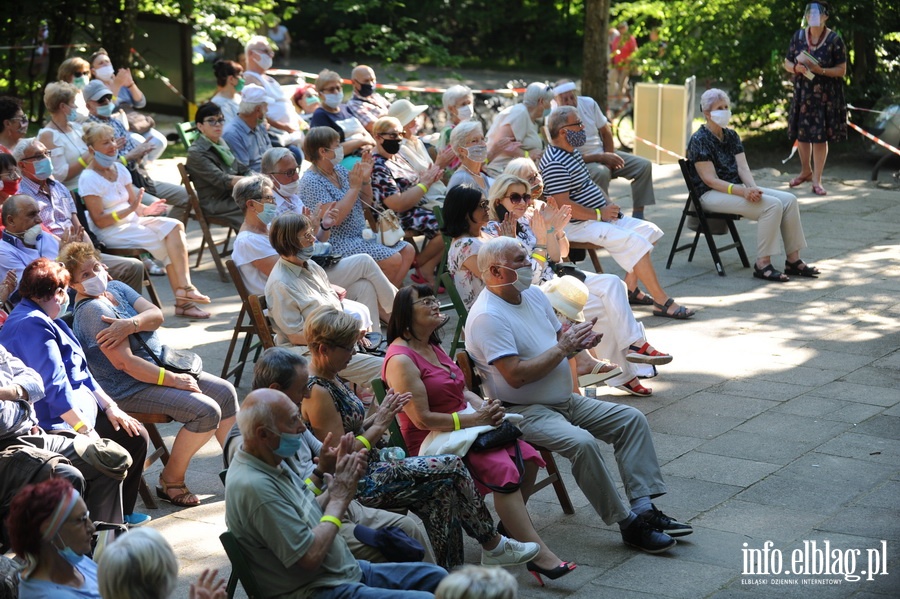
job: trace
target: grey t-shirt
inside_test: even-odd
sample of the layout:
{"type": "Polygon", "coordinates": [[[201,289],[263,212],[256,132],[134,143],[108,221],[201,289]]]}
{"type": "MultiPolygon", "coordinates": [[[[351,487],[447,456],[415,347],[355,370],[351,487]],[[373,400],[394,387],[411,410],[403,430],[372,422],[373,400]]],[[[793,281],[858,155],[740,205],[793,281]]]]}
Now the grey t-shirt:
{"type": "MultiPolygon", "coordinates": [[[[100,298],[81,301],[75,306],[74,313],[73,331],[84,349],[91,371],[103,390],[116,399],[126,398],[152,385],[137,380],[116,368],[103,353],[97,341],[97,334],[109,326],[100,317],[129,319],[139,314],[133,305],[141,296],[126,284],[118,281],[110,281],[107,290],[116,300],[119,305],[115,306],[104,298],[100,298]]],[[[136,356],[155,364],[147,351],[132,334],[128,339],[131,352],[136,356]]],[[[159,355],[162,345],[155,331],[138,333],[153,352],[159,355]]]]}

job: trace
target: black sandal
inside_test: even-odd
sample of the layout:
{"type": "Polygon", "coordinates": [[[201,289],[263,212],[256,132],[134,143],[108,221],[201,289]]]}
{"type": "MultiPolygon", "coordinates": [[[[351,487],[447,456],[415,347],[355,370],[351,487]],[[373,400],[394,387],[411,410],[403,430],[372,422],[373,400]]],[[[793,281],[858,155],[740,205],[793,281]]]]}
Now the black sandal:
{"type": "Polygon", "coordinates": [[[785,274],[811,278],[817,278],[822,273],[816,267],[805,264],[801,259],[794,262],[785,261],[785,274]]]}
{"type": "Polygon", "coordinates": [[[771,282],[777,282],[781,283],[791,281],[785,274],[778,271],[770,264],[761,269],[756,265],[754,263],[754,268],[753,277],[771,282]]]}
{"type": "Polygon", "coordinates": [[[635,290],[628,290],[628,300],[630,305],[653,305],[654,299],[650,295],[645,292],[641,291],[639,287],[635,287],[635,290]]]}
{"type": "Polygon", "coordinates": [[[680,320],[685,320],[694,316],[695,312],[690,310],[683,306],[681,306],[673,313],[668,313],[668,309],[674,302],[674,298],[670,298],[663,304],[659,304],[654,301],[654,306],[659,309],[652,312],[654,316],[670,318],[680,320]]]}

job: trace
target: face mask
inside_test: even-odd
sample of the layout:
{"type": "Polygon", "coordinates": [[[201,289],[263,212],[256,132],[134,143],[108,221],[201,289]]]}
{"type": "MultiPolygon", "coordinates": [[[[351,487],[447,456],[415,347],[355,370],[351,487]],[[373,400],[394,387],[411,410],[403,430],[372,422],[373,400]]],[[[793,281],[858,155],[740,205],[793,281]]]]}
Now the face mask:
{"type": "Polygon", "coordinates": [[[60,305],[60,310],[57,318],[61,316],[66,313],[69,307],[70,301],[68,293],[64,293],[64,301],[60,305]]]}
{"type": "Polygon", "coordinates": [[[78,118],[78,114],[76,109],[70,107],[69,110],[70,110],[68,114],[67,115],[67,121],[71,123],[76,122],[78,118]]]}
{"type": "Polygon", "coordinates": [[[105,269],[101,268],[100,272],[95,276],[82,282],[84,294],[93,297],[97,297],[101,295],[106,291],[108,282],[108,275],[105,269]]]}
{"type": "Polygon", "coordinates": [[[297,454],[303,443],[302,438],[302,433],[291,433],[276,431],[270,431],[277,434],[280,436],[278,447],[273,450],[273,453],[278,456],[284,458],[290,458],[297,454]]]}
{"type": "Polygon", "coordinates": [[[298,251],[296,255],[298,259],[305,262],[312,258],[313,255],[315,255],[315,248],[314,244],[308,247],[302,248],[298,251]]]}
{"type": "Polygon", "coordinates": [[[548,108],[543,111],[542,118],[546,120],[549,116],[551,112],[551,110],[552,109],[548,108]]]}
{"type": "Polygon", "coordinates": [[[105,168],[109,168],[117,162],[117,156],[109,156],[100,152],[94,151],[93,154],[93,159],[97,162],[100,167],[105,168]]]}
{"type": "Polygon", "coordinates": [[[106,104],[97,106],[97,112],[98,116],[105,117],[109,117],[112,115],[114,107],[111,101],[106,104]]]}
{"type": "Polygon", "coordinates": [[[82,90],[86,85],[88,81],[87,76],[82,75],[74,78],[73,80],[73,84],[77,89],[82,90]]]}
{"type": "Polygon", "coordinates": [[[373,84],[367,83],[361,85],[359,91],[358,90],[359,95],[363,97],[367,97],[371,96],[374,92],[374,88],[373,84]]]}
{"type": "Polygon", "coordinates": [[[4,193],[11,196],[17,194],[19,189],[19,184],[20,180],[18,179],[12,181],[3,181],[2,189],[4,193]]]}
{"type": "Polygon", "coordinates": [[[36,245],[37,240],[42,231],[40,224],[36,224],[24,232],[22,236],[23,242],[28,245],[36,245]]]}
{"type": "Polygon", "coordinates": [[[272,57],[267,54],[259,52],[255,52],[258,57],[257,62],[259,66],[262,70],[268,70],[272,65],[272,57]]]}
{"type": "Polygon", "coordinates": [[[484,162],[487,156],[487,145],[478,144],[480,145],[470,146],[466,148],[465,147],[468,159],[478,163],[484,162]]]}
{"type": "Polygon", "coordinates": [[[583,146],[586,142],[586,131],[582,130],[578,130],[574,131],[567,129],[565,132],[566,140],[573,148],[577,148],[583,146]]]}
{"type": "MultiPolygon", "coordinates": [[[[76,566],[84,559],[85,555],[80,555],[75,552],[69,547],[63,544],[63,549],[57,549],[60,556],[73,566],[76,566]]],[[[62,542],[61,537],[57,536],[62,542]]]]}
{"type": "Polygon", "coordinates": [[[245,79],[240,77],[238,81],[235,85],[235,91],[239,93],[244,89],[245,83],[245,79]]]}
{"type": "Polygon", "coordinates": [[[307,106],[312,106],[316,104],[320,103],[320,98],[317,96],[311,96],[306,99],[306,102],[307,106]]]}
{"type": "Polygon", "coordinates": [[[392,155],[397,154],[400,149],[400,140],[394,140],[386,139],[382,141],[382,146],[385,151],[386,152],[392,155]]]}
{"type": "Polygon", "coordinates": [[[34,163],[34,174],[36,178],[42,181],[48,179],[52,173],[52,163],[50,158],[46,157],[34,163]]]}
{"type": "Polygon", "coordinates": [[[473,115],[473,110],[472,105],[465,105],[457,108],[457,114],[461,122],[462,121],[466,121],[470,119],[473,115]]]}
{"type": "Polygon", "coordinates": [[[726,109],[727,110],[715,110],[710,112],[710,119],[716,124],[723,128],[728,126],[731,116],[731,111],[726,109]]]}
{"type": "Polygon", "coordinates": [[[516,281],[495,285],[493,286],[503,286],[512,285],[520,292],[522,292],[530,287],[532,282],[532,270],[530,266],[524,266],[517,269],[513,269],[505,266],[500,267],[516,272],[517,277],[516,281]]]}
{"type": "Polygon", "coordinates": [[[282,184],[277,188],[278,193],[284,197],[293,196],[298,194],[300,185],[300,179],[290,182],[291,183],[282,184]]]}
{"type": "Polygon", "coordinates": [[[334,151],[335,156],[331,160],[332,164],[335,166],[339,165],[343,160],[344,158],[344,151],[342,146],[338,146],[334,151]]]}
{"type": "Polygon", "coordinates": [[[264,203],[262,211],[257,213],[257,216],[261,222],[267,226],[273,221],[276,216],[277,209],[275,204],[269,203],[264,203]]]}
{"type": "Polygon", "coordinates": [[[105,65],[105,66],[95,69],[96,78],[107,81],[113,78],[114,74],[114,68],[110,65],[105,65]]]}
{"type": "Polygon", "coordinates": [[[335,93],[333,94],[324,94],[324,104],[330,108],[337,109],[340,105],[343,99],[343,93],[335,93]]]}

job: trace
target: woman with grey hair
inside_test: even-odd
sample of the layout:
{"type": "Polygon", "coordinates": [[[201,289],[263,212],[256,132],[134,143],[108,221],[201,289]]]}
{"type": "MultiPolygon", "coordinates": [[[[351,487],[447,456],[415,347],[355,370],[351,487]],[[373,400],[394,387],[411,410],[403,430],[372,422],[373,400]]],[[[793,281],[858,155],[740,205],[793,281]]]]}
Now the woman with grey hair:
{"type": "Polygon", "coordinates": [[[497,154],[485,168],[491,176],[498,176],[512,158],[523,156],[538,162],[543,149],[543,143],[540,137],[536,121],[549,115],[553,98],[552,87],[543,83],[535,82],[528,85],[523,96],[522,102],[505,109],[496,116],[487,134],[488,147],[491,154],[497,154]]]}
{"type": "MultiPolygon", "coordinates": [[[[152,528],[140,528],[123,535],[107,547],[98,560],[97,573],[100,594],[103,599],[168,599],[176,589],[178,576],[178,563],[172,547],[160,532],[152,528]]],[[[225,580],[217,578],[218,570],[204,569],[197,582],[191,584],[189,598],[194,599],[222,599],[226,597],[225,580]]]]}
{"type": "MultiPolygon", "coordinates": [[[[447,115],[447,124],[441,131],[437,144],[437,151],[442,151],[450,145],[450,137],[453,130],[459,124],[470,120],[475,116],[474,109],[474,95],[469,87],[462,85],[455,85],[448,88],[442,96],[442,106],[447,115]]],[[[458,161],[450,164],[450,168],[458,167],[458,161]]]]}
{"type": "Polygon", "coordinates": [[[456,126],[450,136],[450,145],[460,162],[459,167],[450,179],[447,185],[448,190],[458,185],[468,184],[478,188],[486,195],[494,180],[483,172],[487,150],[483,129],[479,121],[466,121],[456,126]]]}
{"type": "MultiPolygon", "coordinates": [[[[276,206],[272,182],[267,176],[254,175],[240,179],[233,189],[233,197],[244,216],[244,220],[233,246],[232,259],[240,271],[245,286],[250,293],[258,295],[264,293],[267,278],[278,259],[278,255],[272,247],[268,238],[268,226],[276,217],[276,206]]],[[[284,152],[291,153],[285,148],[278,148],[284,152]]]]}
{"type": "Polygon", "coordinates": [[[687,149],[687,157],[696,166],[692,173],[693,184],[700,196],[701,203],[707,211],[736,214],[758,221],[757,242],[757,254],[753,276],[768,282],[785,282],[791,279],[786,275],[816,278],[820,273],[818,269],[805,263],[800,257],[800,251],[807,246],[800,219],[799,206],[795,196],[787,192],[758,187],[751,171],[738,133],[728,127],[731,114],[729,97],[723,90],[712,88],[702,94],[700,104],[706,122],[690,139],[687,149]],[[771,265],[771,256],[780,252],[782,243],[786,254],[785,273],[778,271],[771,265]]]}

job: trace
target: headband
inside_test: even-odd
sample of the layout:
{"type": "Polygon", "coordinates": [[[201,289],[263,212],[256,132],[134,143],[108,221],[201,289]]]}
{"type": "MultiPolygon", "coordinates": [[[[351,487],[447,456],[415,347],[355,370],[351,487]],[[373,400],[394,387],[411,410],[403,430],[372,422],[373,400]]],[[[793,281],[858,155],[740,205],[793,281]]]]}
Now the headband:
{"type": "MultiPolygon", "coordinates": [[[[80,494],[73,488],[66,497],[65,495],[60,502],[45,522],[46,528],[40,537],[44,541],[50,539],[58,533],[61,527],[71,513],[80,494]]],[[[26,562],[21,574],[22,579],[28,579],[38,565],[38,561],[37,557],[27,552],[22,556],[26,562]]]]}
{"type": "Polygon", "coordinates": [[[576,85],[572,82],[566,82],[555,87],[553,90],[554,95],[559,95],[571,91],[575,91],[576,85]]]}

